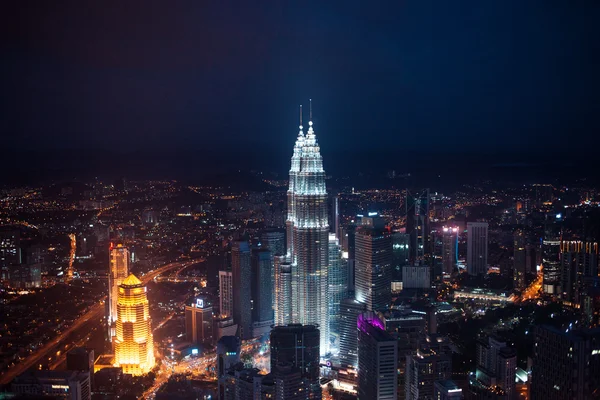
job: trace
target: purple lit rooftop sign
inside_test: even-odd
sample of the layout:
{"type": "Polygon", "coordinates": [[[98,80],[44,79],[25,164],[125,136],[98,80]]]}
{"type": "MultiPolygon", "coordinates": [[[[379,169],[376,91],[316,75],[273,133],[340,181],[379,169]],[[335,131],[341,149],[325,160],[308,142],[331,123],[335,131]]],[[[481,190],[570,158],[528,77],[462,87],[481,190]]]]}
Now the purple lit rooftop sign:
{"type": "Polygon", "coordinates": [[[363,332],[368,333],[368,325],[383,330],[385,329],[382,321],[372,312],[367,312],[369,313],[364,313],[359,315],[357,321],[357,328],[363,332]]]}

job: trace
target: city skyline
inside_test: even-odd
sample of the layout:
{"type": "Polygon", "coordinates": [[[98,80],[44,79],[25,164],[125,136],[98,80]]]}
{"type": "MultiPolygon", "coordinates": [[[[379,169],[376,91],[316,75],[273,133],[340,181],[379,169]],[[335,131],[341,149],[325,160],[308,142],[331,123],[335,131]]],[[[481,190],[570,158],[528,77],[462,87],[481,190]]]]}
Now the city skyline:
{"type": "Polygon", "coordinates": [[[162,2],[104,4],[5,3],[0,41],[3,96],[0,211],[0,398],[106,399],[331,400],[586,400],[600,393],[600,170],[596,155],[600,140],[600,73],[600,3],[550,0],[540,4],[512,0],[490,3],[311,1],[251,4],[162,2]]]}

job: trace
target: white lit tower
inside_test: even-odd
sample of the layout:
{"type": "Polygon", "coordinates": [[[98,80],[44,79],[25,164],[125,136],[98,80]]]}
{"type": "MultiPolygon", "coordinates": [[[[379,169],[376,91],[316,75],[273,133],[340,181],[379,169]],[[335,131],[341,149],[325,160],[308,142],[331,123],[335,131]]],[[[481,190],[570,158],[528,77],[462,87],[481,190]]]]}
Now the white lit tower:
{"type": "Polygon", "coordinates": [[[327,275],[329,231],[326,185],[322,159],[313,128],[311,105],[308,132],[304,135],[302,123],[302,108],[300,108],[300,123],[298,136],[294,147],[289,178],[287,229],[287,255],[292,265],[292,320],[297,323],[320,326],[320,351],[322,355],[328,352],[329,334],[328,293],[328,279],[327,275]]]}

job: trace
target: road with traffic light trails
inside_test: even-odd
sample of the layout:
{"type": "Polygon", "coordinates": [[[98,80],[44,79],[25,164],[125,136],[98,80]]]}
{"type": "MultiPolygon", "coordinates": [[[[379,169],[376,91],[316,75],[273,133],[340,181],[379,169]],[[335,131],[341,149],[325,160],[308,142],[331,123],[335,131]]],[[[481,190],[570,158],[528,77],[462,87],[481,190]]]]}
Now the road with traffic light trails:
{"type": "MultiPolygon", "coordinates": [[[[16,377],[33,367],[44,357],[49,353],[56,353],[57,348],[62,348],[70,335],[85,327],[90,323],[97,323],[98,319],[103,317],[105,309],[104,303],[106,295],[96,304],[91,307],[58,336],[47,343],[24,360],[9,370],[0,377],[0,384],[8,384],[16,377]]],[[[185,268],[203,260],[199,259],[191,259],[189,260],[172,262],[147,273],[141,276],[140,280],[145,284],[162,274],[176,268],[185,268]]],[[[64,353],[61,357],[67,357],[64,353]]]]}
{"type": "MultiPolygon", "coordinates": [[[[180,361],[171,360],[168,356],[163,357],[153,385],[145,391],[139,400],[151,400],[155,398],[157,392],[163,384],[167,382],[172,375],[180,374],[185,375],[189,374],[195,379],[201,378],[206,381],[217,381],[216,368],[216,352],[212,350],[198,357],[187,357],[180,361]]],[[[253,366],[258,368],[266,373],[266,366],[269,365],[269,354],[264,352],[264,345],[259,338],[255,338],[242,341],[241,354],[250,353],[253,360],[253,366]]]]}

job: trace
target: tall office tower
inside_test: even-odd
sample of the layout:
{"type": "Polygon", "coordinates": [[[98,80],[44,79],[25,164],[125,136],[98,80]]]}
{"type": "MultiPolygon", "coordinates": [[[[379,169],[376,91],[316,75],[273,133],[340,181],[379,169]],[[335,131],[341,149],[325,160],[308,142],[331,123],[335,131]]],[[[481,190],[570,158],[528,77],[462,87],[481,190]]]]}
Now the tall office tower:
{"type": "Polygon", "coordinates": [[[252,295],[251,291],[252,283],[251,252],[248,242],[244,241],[238,241],[233,243],[231,251],[232,278],[233,296],[233,318],[239,329],[241,339],[248,339],[252,337],[252,295]]]}
{"type": "Polygon", "coordinates": [[[343,299],[340,304],[340,319],[339,323],[340,343],[339,359],[343,367],[351,367],[355,369],[358,367],[358,346],[357,337],[358,333],[357,328],[357,322],[358,316],[367,311],[366,304],[360,302],[354,299],[343,299]]]}
{"type": "Polygon", "coordinates": [[[118,292],[117,307],[116,335],[114,338],[115,364],[123,369],[124,373],[136,376],[146,374],[155,366],[153,337],[146,288],[138,278],[132,274],[123,280],[118,292]]]}
{"type": "Polygon", "coordinates": [[[583,301],[584,295],[593,278],[598,276],[598,243],[594,242],[570,241],[563,241],[561,244],[561,287],[563,300],[573,305],[580,305],[583,301]]]}
{"type": "Polygon", "coordinates": [[[392,266],[392,282],[402,282],[402,268],[409,265],[409,258],[410,256],[409,251],[410,235],[402,233],[397,232],[392,234],[392,259],[393,257],[392,266]]]}
{"type": "Polygon", "coordinates": [[[355,280],[355,239],[356,225],[352,223],[348,225],[340,228],[340,242],[342,249],[342,253],[344,257],[347,261],[348,275],[348,292],[349,296],[354,296],[355,286],[354,284],[355,280]]]}
{"type": "Polygon", "coordinates": [[[600,327],[591,330],[571,331],[567,332],[548,326],[540,326],[536,328],[532,372],[531,400],[538,400],[570,399],[576,400],[593,399],[600,389],[600,327]]]}
{"type": "Polygon", "coordinates": [[[410,309],[403,309],[393,310],[384,315],[383,319],[385,330],[394,336],[398,343],[398,398],[403,400],[405,396],[406,374],[406,358],[414,353],[418,350],[420,342],[425,338],[427,329],[426,318],[426,314],[415,313],[410,309]]]}
{"type": "Polygon", "coordinates": [[[418,350],[415,354],[408,356],[406,360],[405,381],[405,400],[433,399],[436,381],[451,379],[452,369],[451,355],[437,352],[436,349],[427,348],[423,348],[418,350]]]}
{"type": "Polygon", "coordinates": [[[485,388],[496,387],[501,388],[507,399],[514,399],[516,396],[515,378],[517,365],[516,351],[499,338],[494,336],[486,337],[487,340],[479,340],[477,344],[477,358],[476,379],[483,384],[485,388]]]}
{"type": "Polygon", "coordinates": [[[308,391],[308,398],[313,399],[321,399],[321,390],[319,377],[320,343],[321,339],[319,329],[312,325],[291,324],[286,326],[278,326],[274,327],[270,334],[271,362],[271,368],[280,365],[289,365],[300,369],[308,391]]]}
{"type": "Polygon", "coordinates": [[[513,287],[520,290],[524,289],[526,286],[525,278],[527,261],[527,249],[526,251],[527,239],[523,230],[519,229],[514,232],[513,237],[514,248],[513,259],[514,262],[513,267],[513,287]]]}
{"type": "Polygon", "coordinates": [[[281,256],[285,255],[285,234],[284,230],[276,229],[269,229],[262,232],[261,237],[261,244],[263,248],[269,249],[274,256],[281,256]]]}
{"type": "Polygon", "coordinates": [[[10,274],[11,266],[21,264],[20,236],[20,232],[18,229],[9,227],[1,227],[0,232],[0,279],[4,282],[8,282],[10,278],[10,274]]]}
{"type": "Polygon", "coordinates": [[[467,270],[470,275],[482,275],[487,274],[488,242],[488,222],[468,222],[467,227],[468,234],[467,241],[467,270]]]}
{"type": "Polygon", "coordinates": [[[543,240],[542,247],[542,262],[543,284],[543,292],[555,296],[559,296],[561,293],[560,283],[561,285],[561,265],[560,256],[561,242],[557,238],[556,240],[543,240]]]}
{"type": "Polygon", "coordinates": [[[444,226],[442,229],[442,269],[443,273],[449,275],[453,272],[456,267],[458,260],[458,237],[459,231],[457,227],[450,227],[444,226]]]}
{"type": "Polygon", "coordinates": [[[185,314],[186,336],[187,341],[196,344],[206,344],[211,345],[214,343],[213,334],[213,312],[211,304],[204,299],[198,298],[195,302],[190,305],[185,307],[185,314]]]}
{"type": "Polygon", "coordinates": [[[293,321],[306,325],[318,325],[321,336],[321,344],[320,349],[323,354],[327,354],[329,339],[329,318],[327,299],[328,235],[329,229],[328,222],[326,185],[322,159],[313,128],[311,109],[308,133],[304,135],[301,120],[299,133],[294,147],[289,176],[287,230],[287,255],[292,264],[294,282],[293,289],[293,321]]]}
{"type": "Polygon", "coordinates": [[[227,318],[233,317],[233,273],[230,271],[225,271],[221,270],[219,273],[219,297],[220,313],[222,317],[227,318]]]}
{"type": "Polygon", "coordinates": [[[253,310],[253,336],[257,337],[269,332],[271,326],[274,322],[273,297],[273,259],[270,250],[260,248],[252,250],[251,262],[252,270],[252,280],[251,287],[253,310]]]}
{"type": "Polygon", "coordinates": [[[219,378],[232,366],[240,362],[241,344],[239,337],[233,336],[223,336],[217,341],[217,377],[219,378]]]}
{"type": "Polygon", "coordinates": [[[410,262],[415,265],[422,265],[425,261],[425,257],[429,248],[428,238],[429,234],[429,204],[430,202],[429,189],[424,189],[423,191],[415,192],[406,191],[406,233],[410,235],[410,244],[409,248],[410,254],[410,262]]]}
{"type": "Polygon", "coordinates": [[[398,380],[397,368],[398,354],[398,343],[396,339],[384,330],[383,322],[372,312],[360,314],[357,321],[358,335],[358,399],[396,400],[398,380]]]}
{"type": "Polygon", "coordinates": [[[355,299],[366,304],[369,311],[382,311],[388,309],[391,304],[392,240],[392,235],[383,229],[372,227],[363,226],[358,229],[356,233],[355,287],[355,299]]]}
{"type": "Polygon", "coordinates": [[[340,233],[339,212],[339,196],[331,194],[328,198],[329,202],[328,207],[329,205],[329,226],[330,230],[329,232],[334,234],[337,239],[341,238],[340,237],[340,233]]]}
{"type": "Polygon", "coordinates": [[[341,257],[341,248],[335,234],[329,233],[329,263],[328,276],[329,286],[328,290],[329,298],[330,333],[339,334],[340,302],[347,297],[347,284],[348,278],[346,262],[341,257]]]}
{"type": "Polygon", "coordinates": [[[109,334],[108,338],[112,343],[112,338],[115,334],[115,326],[117,319],[117,306],[119,290],[119,287],[123,281],[129,274],[129,260],[130,254],[128,248],[120,244],[115,245],[111,244],[110,251],[110,259],[108,279],[108,314],[108,326],[109,334]]]}
{"type": "Polygon", "coordinates": [[[292,268],[291,264],[284,261],[286,257],[276,257],[275,265],[277,270],[276,274],[275,287],[276,294],[275,299],[275,325],[286,325],[292,322],[292,268]]]}

